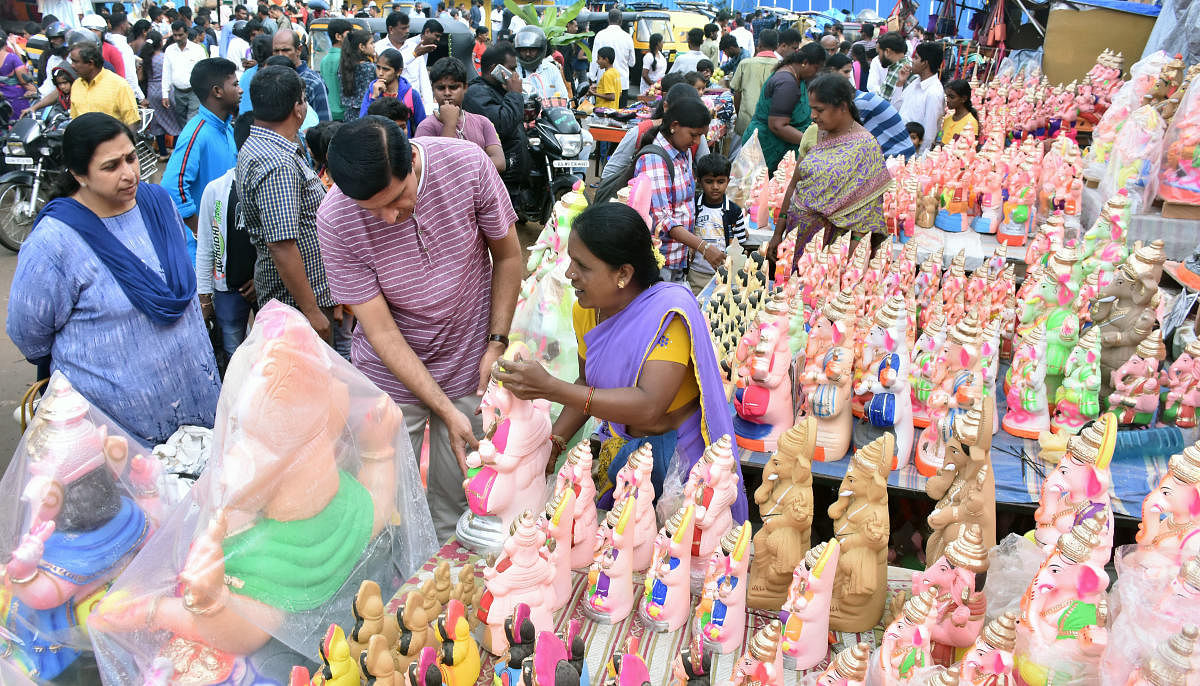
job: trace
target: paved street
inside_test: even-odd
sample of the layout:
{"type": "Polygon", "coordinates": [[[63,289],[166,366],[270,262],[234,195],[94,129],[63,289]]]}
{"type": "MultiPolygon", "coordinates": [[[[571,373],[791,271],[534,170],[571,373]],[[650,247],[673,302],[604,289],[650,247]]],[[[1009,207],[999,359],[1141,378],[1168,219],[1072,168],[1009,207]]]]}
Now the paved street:
{"type": "MultiPolygon", "coordinates": [[[[17,445],[20,435],[19,426],[12,418],[13,412],[34,376],[34,367],[26,362],[5,333],[0,338],[0,465],[6,467],[17,445]]],[[[0,297],[3,303],[6,322],[10,287],[17,262],[17,255],[0,247],[0,297]]]]}

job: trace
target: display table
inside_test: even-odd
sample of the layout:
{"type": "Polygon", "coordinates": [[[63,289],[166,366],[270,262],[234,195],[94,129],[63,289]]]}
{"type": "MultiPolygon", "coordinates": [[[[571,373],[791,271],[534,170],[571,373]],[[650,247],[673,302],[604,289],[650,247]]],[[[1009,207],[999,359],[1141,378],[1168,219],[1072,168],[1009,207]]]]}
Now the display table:
{"type": "MultiPolygon", "coordinates": [[[[555,615],[555,633],[563,633],[572,618],[581,620],[583,637],[587,647],[587,663],[593,684],[599,683],[596,676],[604,667],[615,652],[622,652],[630,635],[639,637],[639,652],[650,669],[652,686],[666,686],[669,682],[671,664],[690,638],[690,630],[686,627],[675,633],[661,634],[646,632],[634,615],[616,625],[605,625],[592,622],[583,615],[582,605],[587,583],[585,574],[576,572],[573,576],[571,601],[555,615]]],[[[432,577],[435,567],[443,560],[450,562],[452,578],[456,578],[462,565],[473,565],[478,579],[482,582],[484,563],[479,557],[462,547],[452,538],[402,587],[388,605],[388,611],[394,613],[405,595],[432,577]]],[[[747,633],[740,650],[735,654],[715,656],[713,684],[727,684],[737,661],[754,632],[768,623],[776,615],[766,611],[750,610],[747,614],[747,633]]],[[[882,621],[875,631],[855,634],[834,633],[835,642],[825,660],[812,671],[818,672],[825,667],[832,654],[863,640],[874,648],[878,645],[877,637],[885,627],[882,621]]],[[[889,607],[892,596],[911,589],[911,570],[888,567],[889,607]]],[[[484,652],[483,669],[477,682],[478,686],[491,685],[496,659],[484,652]]],[[[786,683],[795,684],[798,673],[788,669],[786,683]]],[[[643,575],[634,574],[635,588],[642,583],[643,575]]],[[[477,629],[473,634],[478,641],[481,632],[477,629]]],[[[692,597],[693,606],[698,598],[692,597]]]]}

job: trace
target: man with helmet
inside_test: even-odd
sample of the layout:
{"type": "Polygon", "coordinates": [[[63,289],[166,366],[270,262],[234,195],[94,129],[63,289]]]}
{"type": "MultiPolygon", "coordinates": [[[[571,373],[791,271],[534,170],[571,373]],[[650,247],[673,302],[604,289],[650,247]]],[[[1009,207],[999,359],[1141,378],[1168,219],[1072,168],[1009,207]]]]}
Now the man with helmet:
{"type": "MultiPolygon", "coordinates": [[[[517,31],[514,40],[518,61],[516,72],[521,77],[523,84],[523,92],[527,95],[537,95],[540,99],[543,107],[571,107],[570,94],[565,85],[562,72],[556,60],[548,56],[548,43],[542,28],[528,24],[517,31]]],[[[576,159],[588,160],[594,147],[593,137],[584,129],[583,134],[583,145],[576,159]]]]}
{"type": "MultiPolygon", "coordinates": [[[[37,72],[38,81],[43,83],[43,89],[48,83],[50,90],[54,90],[51,77],[54,68],[67,63],[67,51],[66,36],[68,29],[67,25],[60,21],[55,21],[47,26],[44,31],[49,46],[44,49],[40,57],[37,72]]],[[[50,92],[42,89],[43,96],[50,92]]]]}
{"type": "Polygon", "coordinates": [[[547,57],[547,41],[543,30],[536,26],[526,26],[517,31],[514,42],[518,57],[517,73],[522,77],[525,93],[538,95],[544,106],[569,106],[569,96],[560,69],[555,59],[547,57]]]}

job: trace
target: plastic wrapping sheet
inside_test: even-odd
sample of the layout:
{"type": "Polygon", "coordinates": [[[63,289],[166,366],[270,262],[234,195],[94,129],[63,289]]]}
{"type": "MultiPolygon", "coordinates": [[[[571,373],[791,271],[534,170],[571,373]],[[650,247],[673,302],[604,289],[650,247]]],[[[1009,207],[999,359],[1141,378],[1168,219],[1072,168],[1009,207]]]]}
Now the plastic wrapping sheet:
{"type": "Polygon", "coordinates": [[[1034,543],[1025,537],[1010,533],[994,548],[989,552],[989,567],[984,592],[987,602],[987,622],[1008,611],[1020,612],[1020,599],[1027,589],[1047,555],[1034,543]]]}
{"type": "Polygon", "coordinates": [[[1178,53],[1182,55],[1184,61],[1189,64],[1200,61],[1200,0],[1162,0],[1160,13],[1143,51],[1143,58],[1161,50],[1172,55],[1178,53]]]}
{"type": "Polygon", "coordinates": [[[1108,157],[1106,171],[1100,183],[1101,194],[1109,198],[1123,188],[1128,189],[1133,213],[1140,214],[1148,210],[1157,193],[1165,130],[1165,121],[1154,107],[1146,105],[1137,108],[1119,130],[1108,157]]]}
{"type": "Polygon", "coordinates": [[[140,686],[165,656],[173,665],[172,683],[284,684],[294,664],[312,664],[321,639],[331,622],[350,627],[352,599],[362,579],[375,580],[387,598],[437,549],[432,522],[401,412],[392,400],[318,338],[299,311],[272,300],[257,316],[253,332],[232,357],[218,405],[212,455],[207,472],[116,582],[89,622],[105,684],[140,686]]]}
{"type": "Polygon", "coordinates": [[[1106,172],[1109,154],[1113,147],[1117,134],[1135,110],[1141,106],[1143,97],[1151,90],[1162,69],[1171,59],[1165,52],[1159,51],[1145,57],[1133,65],[1129,70],[1130,76],[1112,98],[1110,105],[1101,118],[1093,132],[1093,141],[1084,159],[1085,175],[1094,178],[1102,178],[1106,172]]]}
{"type": "Polygon", "coordinates": [[[739,206],[745,208],[752,206],[754,202],[753,191],[761,176],[766,173],[766,165],[756,130],[748,139],[744,140],[732,163],[730,182],[727,189],[727,195],[730,200],[739,206]]]}
{"type": "Polygon", "coordinates": [[[1185,624],[1200,624],[1200,597],[1190,592],[1180,592],[1181,587],[1176,577],[1179,570],[1151,550],[1134,545],[1118,548],[1115,558],[1118,577],[1109,595],[1110,636],[1119,639],[1109,641],[1102,659],[1101,682],[1102,686],[1123,686],[1134,669],[1152,655],[1157,647],[1165,642],[1185,624]]]}
{"type": "Polygon", "coordinates": [[[1159,195],[1169,201],[1200,205],[1200,128],[1200,80],[1193,80],[1184,94],[1164,138],[1162,169],[1160,177],[1159,195]]]}
{"type": "Polygon", "coordinates": [[[146,543],[176,500],[164,485],[162,466],[111,420],[74,390],[66,376],[56,372],[0,484],[0,559],[7,560],[0,599],[0,641],[11,664],[42,679],[52,679],[92,647],[83,625],[96,602],[103,596],[108,583],[117,577],[146,543]]]}

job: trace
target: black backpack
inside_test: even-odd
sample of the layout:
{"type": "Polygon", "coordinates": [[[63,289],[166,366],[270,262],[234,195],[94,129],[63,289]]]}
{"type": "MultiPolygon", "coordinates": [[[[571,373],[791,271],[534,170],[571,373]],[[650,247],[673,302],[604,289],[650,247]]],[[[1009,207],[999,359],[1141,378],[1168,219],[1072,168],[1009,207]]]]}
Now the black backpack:
{"type": "Polygon", "coordinates": [[[666,164],[673,183],[675,178],[675,172],[674,163],[663,148],[654,144],[647,144],[640,149],[631,159],[627,166],[600,182],[595,191],[593,203],[601,203],[614,199],[619,191],[628,185],[633,176],[638,159],[647,154],[654,154],[663,159],[666,164]]]}

